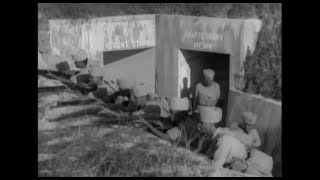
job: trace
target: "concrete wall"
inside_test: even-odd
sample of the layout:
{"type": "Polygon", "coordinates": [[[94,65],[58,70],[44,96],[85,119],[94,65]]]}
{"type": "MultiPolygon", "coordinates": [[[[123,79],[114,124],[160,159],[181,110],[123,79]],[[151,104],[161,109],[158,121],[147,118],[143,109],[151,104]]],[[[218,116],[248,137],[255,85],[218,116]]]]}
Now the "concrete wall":
{"type": "Polygon", "coordinates": [[[45,70],[50,69],[47,64],[43,59],[41,54],[38,50],[38,70],[45,70]]]}
{"type": "MultiPolygon", "coordinates": [[[[59,62],[57,58],[51,58],[50,62],[53,66],[61,61],[61,59],[66,60],[72,69],[77,69],[71,57],[71,54],[80,48],[86,50],[89,58],[89,64],[94,65],[104,66],[105,70],[104,79],[109,81],[113,80],[115,83],[117,78],[124,75],[128,75],[139,80],[138,83],[147,83],[150,92],[155,92],[155,53],[154,49],[149,49],[145,51],[122,58],[105,66],[103,64],[103,52],[114,51],[121,53],[121,50],[140,49],[155,47],[155,15],[138,15],[136,16],[121,16],[97,18],[88,20],[82,19],[72,20],[68,19],[60,20],[50,20],[49,22],[50,44],[52,53],[61,57],[59,62]],[[140,67],[144,67],[143,71],[140,67]]],[[[112,84],[116,90],[116,84],[112,84]]]]}
{"type": "MultiPolygon", "coordinates": [[[[147,90],[152,93],[155,93],[155,48],[149,48],[144,51],[138,53],[122,59],[108,64],[104,66],[105,71],[104,78],[105,80],[110,81],[116,81],[117,78],[124,76],[128,76],[133,77],[137,80],[136,83],[139,84],[143,83],[147,84],[147,90]]],[[[118,52],[121,53],[121,51],[118,52]]]]}
{"type": "Polygon", "coordinates": [[[155,47],[155,24],[154,15],[139,15],[135,16],[121,16],[97,18],[86,20],[82,19],[72,20],[50,20],[49,23],[51,49],[68,61],[72,69],[75,69],[74,64],[71,58],[70,54],[79,48],[86,50],[89,57],[89,61],[95,63],[102,65],[103,55],[102,57],[103,51],[112,51],[130,49],[134,49],[150,47],[155,47]]]}
{"type": "Polygon", "coordinates": [[[170,97],[177,96],[179,93],[178,76],[178,49],[176,43],[176,33],[175,22],[172,20],[174,16],[164,15],[156,15],[156,22],[157,26],[156,31],[156,93],[161,96],[165,96],[170,97]]]}
{"type": "Polygon", "coordinates": [[[280,176],[281,174],[282,165],[281,161],[282,155],[282,106],[281,102],[277,102],[269,99],[266,99],[260,96],[251,95],[237,91],[230,91],[229,94],[228,112],[227,117],[227,127],[229,127],[232,122],[239,122],[241,117],[242,112],[247,111],[251,111],[257,113],[258,116],[256,126],[261,138],[262,144],[259,149],[268,154],[272,156],[274,160],[274,170],[273,174],[276,176],[280,176]]]}
{"type": "MultiPolygon", "coordinates": [[[[187,80],[191,80],[191,70],[189,65],[186,59],[183,54],[179,49],[178,51],[178,64],[180,68],[178,68],[178,72],[179,94],[178,96],[181,97],[181,93],[183,88],[184,88],[184,83],[183,81],[185,77],[187,80]]],[[[187,87],[188,89],[191,88],[191,81],[187,81],[187,87]]]]}

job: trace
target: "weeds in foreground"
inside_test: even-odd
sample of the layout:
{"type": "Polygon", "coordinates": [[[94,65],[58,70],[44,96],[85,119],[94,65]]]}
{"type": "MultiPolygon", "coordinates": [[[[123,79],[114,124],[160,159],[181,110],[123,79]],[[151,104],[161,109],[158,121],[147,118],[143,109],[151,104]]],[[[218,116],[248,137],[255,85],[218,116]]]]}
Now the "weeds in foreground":
{"type": "MultiPolygon", "coordinates": [[[[39,176],[85,176],[94,177],[98,176],[111,177],[119,176],[132,177],[143,177],[150,176],[154,177],[159,176],[181,176],[180,170],[183,168],[192,167],[194,162],[190,159],[188,154],[179,153],[175,150],[178,148],[178,143],[172,146],[157,144],[154,142],[143,142],[137,143],[132,147],[126,149],[121,146],[128,140],[119,135],[124,132],[117,131],[102,137],[94,137],[94,133],[98,129],[93,127],[89,128],[83,128],[80,127],[67,129],[72,132],[66,132],[62,133],[58,131],[54,132],[51,132],[51,137],[57,138],[66,135],[70,136],[71,133],[73,137],[73,141],[54,151],[55,155],[52,159],[39,162],[38,165],[39,176]]],[[[39,152],[46,153],[51,153],[51,146],[42,145],[45,141],[41,140],[42,146],[39,145],[39,152]]],[[[45,138],[45,140],[50,140],[49,138],[45,138]]]]}

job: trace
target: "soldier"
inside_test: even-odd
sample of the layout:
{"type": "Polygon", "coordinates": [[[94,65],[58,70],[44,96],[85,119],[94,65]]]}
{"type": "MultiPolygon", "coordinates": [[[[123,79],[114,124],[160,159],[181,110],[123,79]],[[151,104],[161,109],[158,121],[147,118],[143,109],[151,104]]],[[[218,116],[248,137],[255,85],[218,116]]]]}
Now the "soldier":
{"type": "MultiPolygon", "coordinates": [[[[200,83],[197,84],[195,89],[194,96],[194,102],[193,100],[194,106],[193,105],[194,110],[194,114],[193,115],[195,119],[199,119],[198,115],[202,115],[198,112],[201,110],[207,110],[211,111],[214,110],[219,109],[219,112],[222,116],[222,111],[221,109],[216,107],[217,102],[220,97],[220,87],[218,83],[214,82],[214,78],[215,72],[211,69],[204,69],[203,71],[203,75],[204,81],[200,83]]],[[[217,123],[213,123],[214,126],[217,123]]]]}
{"type": "Polygon", "coordinates": [[[107,85],[104,82],[103,84],[103,79],[104,71],[102,67],[94,67],[89,70],[89,74],[90,74],[92,79],[88,85],[91,86],[97,86],[97,89],[89,93],[88,96],[90,97],[99,99],[105,103],[111,103],[111,99],[108,93],[107,85]]]}
{"type": "Polygon", "coordinates": [[[261,144],[260,135],[259,137],[258,131],[254,128],[254,124],[256,123],[257,116],[258,115],[251,112],[244,112],[242,115],[242,121],[239,125],[237,122],[235,122],[231,125],[230,130],[233,131],[233,132],[240,141],[250,147],[259,147],[261,144]]]}
{"type": "Polygon", "coordinates": [[[218,128],[215,133],[214,137],[217,137],[218,143],[218,148],[214,155],[214,167],[219,168],[223,166],[225,167],[228,166],[232,169],[239,170],[251,174],[263,176],[272,176],[273,161],[272,157],[263,152],[255,149],[261,145],[261,141],[257,130],[252,126],[256,123],[257,115],[251,112],[244,112],[242,115],[242,121],[238,126],[238,123],[233,123],[230,128],[230,130],[227,128],[218,128]]]}
{"type": "Polygon", "coordinates": [[[89,74],[88,60],[86,51],[82,50],[79,50],[75,53],[71,55],[71,56],[75,63],[76,67],[81,69],[79,73],[71,77],[71,81],[76,84],[80,84],[80,86],[87,86],[87,84],[91,81],[91,77],[89,74]]]}
{"type": "Polygon", "coordinates": [[[152,107],[158,107],[160,111],[159,116],[163,118],[169,118],[171,114],[170,111],[168,99],[164,97],[160,97],[154,94],[148,93],[146,85],[138,85],[133,88],[132,89],[132,95],[130,99],[129,107],[128,107],[131,112],[144,110],[144,112],[147,112],[148,110],[152,111],[152,107]]]}
{"type": "Polygon", "coordinates": [[[197,107],[198,105],[207,106],[216,106],[216,104],[218,100],[220,97],[220,87],[218,83],[214,82],[214,78],[215,72],[211,69],[204,69],[203,72],[204,81],[202,83],[198,83],[196,86],[195,90],[194,108],[196,111],[197,113],[197,107]]]}

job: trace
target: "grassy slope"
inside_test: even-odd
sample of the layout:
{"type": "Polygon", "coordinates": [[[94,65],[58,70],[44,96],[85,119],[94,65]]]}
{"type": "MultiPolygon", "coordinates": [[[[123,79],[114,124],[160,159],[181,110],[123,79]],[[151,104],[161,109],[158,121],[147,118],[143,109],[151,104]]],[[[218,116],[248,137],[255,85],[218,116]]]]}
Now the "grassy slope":
{"type": "MultiPolygon", "coordinates": [[[[108,177],[177,177],[206,177],[217,171],[210,167],[210,163],[208,159],[192,152],[185,148],[170,144],[146,132],[140,128],[124,126],[114,127],[106,127],[90,125],[85,125],[81,126],[77,126],[60,128],[56,128],[51,130],[38,132],[38,176],[71,177],[79,176],[84,177],[95,177],[99,176],[108,177]]],[[[227,177],[245,176],[245,174],[228,170],[222,170],[223,175],[227,177]]]]}
{"type": "Polygon", "coordinates": [[[147,133],[142,128],[128,127],[122,126],[118,128],[113,127],[99,126],[86,123],[79,124],[73,122],[84,122],[92,117],[85,115],[75,118],[71,117],[59,123],[50,123],[46,120],[58,113],[68,112],[72,111],[72,106],[62,108],[58,111],[46,107],[52,105],[53,101],[65,98],[73,98],[67,93],[53,93],[47,94],[43,93],[39,95],[39,109],[44,109],[44,111],[39,111],[38,123],[48,128],[39,128],[38,133],[38,176],[142,176],[201,176],[195,171],[198,164],[209,162],[199,158],[189,151],[177,148],[147,133]]]}
{"type": "Polygon", "coordinates": [[[48,131],[38,131],[38,150],[39,155],[38,166],[39,176],[109,176],[200,176],[204,176],[200,173],[208,173],[210,170],[206,172],[198,172],[200,164],[208,166],[207,161],[201,159],[184,149],[179,149],[145,132],[141,129],[132,127],[128,127],[110,128],[87,125],[85,126],[78,126],[63,128],[58,128],[48,131]]]}
{"type": "MultiPolygon", "coordinates": [[[[70,117],[60,122],[51,123],[47,121],[54,116],[81,110],[82,108],[75,106],[61,107],[58,112],[55,108],[50,108],[55,101],[64,99],[66,100],[74,97],[71,93],[42,93],[38,94],[38,108],[43,110],[38,112],[38,176],[63,177],[86,176],[130,176],[160,176],[164,177],[171,176],[208,176],[216,171],[210,167],[210,161],[205,157],[190,151],[188,145],[179,148],[176,144],[171,144],[148,133],[142,128],[131,126],[109,126],[103,125],[91,124],[87,121],[95,117],[87,115],[77,117],[70,117]]],[[[243,174],[231,171],[224,170],[223,174],[226,176],[243,176],[243,174]]]]}

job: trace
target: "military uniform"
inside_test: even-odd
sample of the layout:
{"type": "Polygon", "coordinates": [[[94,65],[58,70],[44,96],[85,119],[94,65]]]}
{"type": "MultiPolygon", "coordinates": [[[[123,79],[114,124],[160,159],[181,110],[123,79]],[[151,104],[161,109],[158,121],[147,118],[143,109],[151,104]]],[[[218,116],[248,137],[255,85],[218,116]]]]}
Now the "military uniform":
{"type": "MultiPolygon", "coordinates": [[[[100,99],[101,100],[105,103],[110,103],[111,101],[111,99],[108,93],[107,85],[102,82],[100,83],[102,84],[98,84],[95,82],[90,82],[90,84],[94,84],[98,87],[97,88],[96,90],[89,93],[88,96],[94,98],[100,99]]],[[[103,78],[104,72],[103,68],[101,67],[93,67],[88,70],[89,75],[92,77],[96,77],[103,78]]]]}
{"type": "MultiPolygon", "coordinates": [[[[214,82],[209,86],[204,86],[203,84],[199,83],[196,85],[195,94],[196,100],[198,101],[198,105],[209,106],[215,106],[217,101],[220,97],[220,85],[215,82],[214,82]]],[[[212,80],[213,80],[214,75],[214,71],[210,69],[205,69],[203,72],[204,76],[212,80]]],[[[197,108],[196,106],[195,108],[197,108]]]]}
{"type": "Polygon", "coordinates": [[[159,117],[163,118],[167,118],[171,116],[170,109],[168,99],[164,97],[160,97],[154,94],[152,94],[148,93],[146,86],[142,85],[137,85],[139,86],[135,86],[132,90],[132,95],[130,99],[130,110],[133,111],[144,109],[145,114],[150,114],[154,113],[159,115],[159,117]]]}

